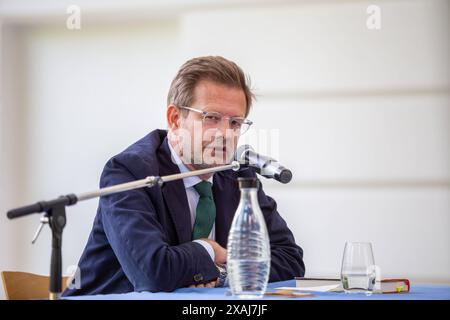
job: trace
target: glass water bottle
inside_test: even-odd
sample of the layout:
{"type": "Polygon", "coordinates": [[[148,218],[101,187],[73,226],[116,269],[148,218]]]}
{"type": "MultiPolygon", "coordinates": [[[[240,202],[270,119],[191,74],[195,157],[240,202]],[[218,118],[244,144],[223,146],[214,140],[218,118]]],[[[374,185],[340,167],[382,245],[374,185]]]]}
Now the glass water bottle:
{"type": "Polygon", "coordinates": [[[234,217],[230,230],[227,247],[227,264],[229,284],[233,295],[242,298],[254,299],[262,297],[266,289],[268,281],[270,269],[270,245],[268,233],[264,217],[260,208],[257,195],[259,186],[259,182],[257,178],[238,178],[241,193],[240,202],[234,217]]]}

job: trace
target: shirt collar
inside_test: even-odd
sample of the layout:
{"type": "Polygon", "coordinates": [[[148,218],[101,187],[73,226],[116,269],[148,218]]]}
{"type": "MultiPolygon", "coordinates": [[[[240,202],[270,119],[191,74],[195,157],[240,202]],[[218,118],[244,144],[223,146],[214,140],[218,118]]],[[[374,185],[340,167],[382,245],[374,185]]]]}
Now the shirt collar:
{"type": "MultiPolygon", "coordinates": [[[[170,150],[171,156],[172,161],[177,165],[180,171],[180,173],[189,172],[190,170],[182,161],[178,154],[177,153],[173,148],[170,142],[171,141],[168,141],[168,145],[170,150]]],[[[193,187],[202,181],[198,176],[191,176],[193,177],[189,177],[183,178],[183,182],[186,190],[187,189],[193,187]]],[[[211,176],[207,181],[211,183],[212,185],[213,181],[213,176],[211,176]]]]}

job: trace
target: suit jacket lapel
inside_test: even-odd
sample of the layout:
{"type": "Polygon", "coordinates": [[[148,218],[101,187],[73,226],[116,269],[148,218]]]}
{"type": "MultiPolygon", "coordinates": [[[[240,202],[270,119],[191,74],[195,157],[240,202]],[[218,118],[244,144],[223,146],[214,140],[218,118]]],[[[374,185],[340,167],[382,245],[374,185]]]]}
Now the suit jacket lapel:
{"type": "MultiPolygon", "coordinates": [[[[191,236],[192,232],[191,227],[191,222],[190,211],[183,180],[175,180],[177,181],[166,182],[161,188],[164,200],[175,226],[179,241],[179,243],[183,243],[191,241],[191,236]]],[[[160,176],[163,176],[178,173],[180,172],[178,166],[172,161],[167,139],[166,137],[161,145],[159,154],[160,172],[160,176]]]]}
{"type": "MultiPolygon", "coordinates": [[[[216,241],[222,246],[226,248],[229,232],[235,212],[239,203],[240,194],[237,182],[237,175],[232,172],[220,172],[213,175],[213,195],[216,208],[216,241]]],[[[161,188],[164,200],[174,223],[180,244],[191,241],[192,235],[190,211],[185,188],[182,180],[176,180],[164,184],[161,188]]],[[[179,167],[172,161],[167,138],[165,138],[158,153],[160,166],[160,176],[171,175],[169,174],[179,173],[179,167]]]]}

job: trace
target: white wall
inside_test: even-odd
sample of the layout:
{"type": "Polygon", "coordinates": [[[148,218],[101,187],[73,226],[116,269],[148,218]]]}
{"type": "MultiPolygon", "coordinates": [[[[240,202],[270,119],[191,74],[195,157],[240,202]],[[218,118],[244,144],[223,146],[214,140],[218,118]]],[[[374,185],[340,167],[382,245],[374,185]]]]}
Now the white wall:
{"type": "MultiPolygon", "coordinates": [[[[14,270],[20,268],[20,257],[27,253],[19,251],[19,244],[23,235],[17,224],[8,220],[5,213],[10,207],[12,203],[18,203],[23,200],[20,190],[24,185],[25,177],[21,169],[25,164],[23,150],[18,142],[23,140],[22,128],[21,124],[23,97],[19,89],[24,70],[21,63],[23,59],[23,47],[21,41],[17,41],[17,37],[21,32],[20,28],[11,28],[7,26],[1,26],[2,33],[0,44],[9,43],[8,46],[1,45],[0,84],[0,151],[0,229],[0,270],[14,270]],[[7,60],[10,63],[2,63],[7,60]]],[[[3,297],[1,288],[0,293],[0,298],[3,297]]]]}
{"type": "MultiPolygon", "coordinates": [[[[371,2],[342,1],[285,3],[280,6],[264,3],[245,6],[235,4],[199,7],[192,0],[186,10],[157,9],[168,13],[139,19],[123,10],[120,25],[87,16],[90,22],[77,31],[69,31],[60,22],[46,23],[35,17],[32,24],[23,23],[24,17],[12,22],[15,10],[8,10],[8,23],[2,30],[2,70],[1,157],[0,210],[67,193],[95,189],[103,166],[107,159],[153,129],[165,127],[164,112],[167,89],[178,67],[187,59],[197,55],[216,54],[235,60],[251,77],[259,98],[250,117],[255,123],[255,129],[277,129],[280,137],[279,158],[294,171],[294,181],[286,186],[264,180],[267,193],[275,197],[299,244],[304,248],[308,276],[337,276],[345,241],[364,240],[373,242],[376,261],[385,276],[410,277],[413,281],[450,282],[450,111],[448,1],[378,1],[382,11],[382,29],[375,31],[366,29],[366,8],[371,2]]],[[[0,268],[48,273],[51,234],[47,229],[33,247],[30,243],[39,216],[10,221],[0,216],[0,268]]],[[[68,209],[68,224],[64,236],[64,268],[77,262],[88,236],[98,201],[91,200],[68,209]]],[[[129,12],[137,11],[131,2],[129,12]]]]}

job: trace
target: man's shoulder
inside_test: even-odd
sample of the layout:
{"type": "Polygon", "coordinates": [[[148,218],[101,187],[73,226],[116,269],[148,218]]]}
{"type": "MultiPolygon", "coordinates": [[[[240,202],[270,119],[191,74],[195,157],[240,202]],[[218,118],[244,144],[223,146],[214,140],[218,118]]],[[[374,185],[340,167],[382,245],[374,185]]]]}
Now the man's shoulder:
{"type": "Polygon", "coordinates": [[[124,150],[114,157],[119,157],[136,156],[145,160],[150,160],[154,158],[165,139],[168,131],[164,130],[157,129],[152,131],[142,138],[135,142],[129,146],[124,150]]]}
{"type": "Polygon", "coordinates": [[[153,131],[152,131],[142,138],[135,142],[119,153],[110,158],[105,165],[104,172],[112,168],[118,167],[118,166],[128,170],[134,175],[136,179],[140,179],[150,175],[159,175],[159,164],[160,158],[158,154],[161,152],[161,148],[166,138],[167,131],[158,129],[153,131]]]}

